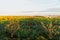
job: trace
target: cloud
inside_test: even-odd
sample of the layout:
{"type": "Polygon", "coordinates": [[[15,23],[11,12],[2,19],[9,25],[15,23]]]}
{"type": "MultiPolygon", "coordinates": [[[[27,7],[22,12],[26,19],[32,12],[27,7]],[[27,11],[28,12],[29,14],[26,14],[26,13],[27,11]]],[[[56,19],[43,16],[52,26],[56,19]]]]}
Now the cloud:
{"type": "Polygon", "coordinates": [[[60,8],[50,8],[45,11],[47,12],[60,12],[60,8]]]}

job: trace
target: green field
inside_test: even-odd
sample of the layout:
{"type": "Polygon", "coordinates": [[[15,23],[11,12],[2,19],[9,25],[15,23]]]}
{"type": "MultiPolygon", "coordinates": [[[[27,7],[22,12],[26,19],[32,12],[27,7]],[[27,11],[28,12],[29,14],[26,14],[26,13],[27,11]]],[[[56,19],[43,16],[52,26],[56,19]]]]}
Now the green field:
{"type": "Polygon", "coordinates": [[[60,18],[45,18],[41,17],[37,17],[35,18],[21,18],[23,19],[20,18],[16,20],[17,19],[11,20],[13,21],[7,20],[0,20],[0,40],[60,40],[60,18]]]}

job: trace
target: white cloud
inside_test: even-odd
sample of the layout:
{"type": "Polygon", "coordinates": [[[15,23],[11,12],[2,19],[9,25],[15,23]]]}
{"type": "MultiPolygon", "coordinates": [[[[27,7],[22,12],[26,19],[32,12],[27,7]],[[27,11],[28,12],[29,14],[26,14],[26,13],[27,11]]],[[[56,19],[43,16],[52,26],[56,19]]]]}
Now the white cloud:
{"type": "MultiPolygon", "coordinates": [[[[44,11],[44,10],[47,10],[47,11],[60,11],[60,9],[57,8],[60,8],[60,2],[58,0],[0,0],[0,15],[48,15],[48,14],[50,15],[55,13],[50,13],[48,12],[48,13],[44,13],[45,12],[41,13],[41,12],[36,12],[36,13],[34,12],[34,13],[18,13],[18,12],[21,12],[21,11],[44,11]],[[52,8],[50,9],[50,8],[52,8]],[[16,13],[17,12],[17,13],[16,13]]],[[[59,14],[59,13],[58,14],[59,14]]]]}

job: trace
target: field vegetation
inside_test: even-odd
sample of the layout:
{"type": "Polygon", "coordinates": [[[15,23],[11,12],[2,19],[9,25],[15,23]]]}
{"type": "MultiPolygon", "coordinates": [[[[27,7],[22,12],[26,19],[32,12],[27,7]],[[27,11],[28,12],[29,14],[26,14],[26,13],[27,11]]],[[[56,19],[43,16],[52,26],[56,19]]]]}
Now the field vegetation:
{"type": "Polygon", "coordinates": [[[36,16],[0,16],[0,40],[60,40],[60,18],[48,18],[36,16]]]}

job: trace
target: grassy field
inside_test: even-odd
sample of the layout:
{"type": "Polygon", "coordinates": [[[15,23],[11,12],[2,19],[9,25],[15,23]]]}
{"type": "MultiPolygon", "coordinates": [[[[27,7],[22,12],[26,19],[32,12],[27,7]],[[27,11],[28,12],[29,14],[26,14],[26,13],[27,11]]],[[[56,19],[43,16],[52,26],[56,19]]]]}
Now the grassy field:
{"type": "Polygon", "coordinates": [[[47,18],[40,16],[0,16],[0,40],[60,40],[60,18],[47,18]]]}

